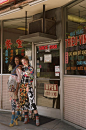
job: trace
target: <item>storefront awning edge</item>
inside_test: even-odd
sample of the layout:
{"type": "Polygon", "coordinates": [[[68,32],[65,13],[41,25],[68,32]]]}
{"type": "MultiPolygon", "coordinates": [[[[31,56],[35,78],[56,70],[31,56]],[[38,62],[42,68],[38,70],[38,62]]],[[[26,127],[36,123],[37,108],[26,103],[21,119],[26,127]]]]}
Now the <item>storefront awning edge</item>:
{"type": "Polygon", "coordinates": [[[53,35],[42,33],[38,32],[36,33],[30,34],[22,36],[21,36],[18,38],[24,41],[31,42],[35,43],[48,41],[57,40],[57,37],[53,35]]]}

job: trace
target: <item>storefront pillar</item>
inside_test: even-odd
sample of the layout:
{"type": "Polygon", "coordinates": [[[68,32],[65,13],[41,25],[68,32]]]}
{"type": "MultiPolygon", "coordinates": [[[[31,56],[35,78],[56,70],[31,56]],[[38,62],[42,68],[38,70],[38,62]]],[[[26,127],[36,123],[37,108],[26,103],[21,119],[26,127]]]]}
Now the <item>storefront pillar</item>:
{"type": "Polygon", "coordinates": [[[1,110],[2,108],[2,95],[3,97],[2,93],[3,89],[2,82],[2,77],[3,79],[2,75],[3,71],[2,73],[3,67],[3,57],[2,59],[3,55],[3,21],[1,21],[1,104],[0,102],[1,106],[1,110]]]}

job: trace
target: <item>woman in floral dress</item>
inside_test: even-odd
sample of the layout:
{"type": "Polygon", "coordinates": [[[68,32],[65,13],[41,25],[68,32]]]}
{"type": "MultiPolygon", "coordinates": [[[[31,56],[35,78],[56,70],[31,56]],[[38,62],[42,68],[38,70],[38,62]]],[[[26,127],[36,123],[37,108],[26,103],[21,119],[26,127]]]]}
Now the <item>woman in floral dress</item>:
{"type": "Polygon", "coordinates": [[[11,103],[12,109],[12,113],[11,124],[10,122],[9,126],[13,126],[15,121],[16,125],[18,125],[17,119],[20,115],[19,107],[18,96],[18,91],[19,85],[21,81],[21,74],[22,72],[20,64],[20,59],[18,55],[16,55],[13,59],[12,66],[13,70],[12,68],[11,74],[8,81],[8,86],[9,96],[11,103]],[[15,118],[15,109],[17,109],[17,115],[15,118]]]}
{"type": "Polygon", "coordinates": [[[34,77],[34,71],[33,67],[29,65],[29,60],[27,56],[26,56],[22,58],[21,61],[23,65],[22,76],[21,84],[20,89],[20,103],[22,108],[24,109],[25,113],[25,118],[24,122],[25,124],[28,123],[28,110],[32,111],[33,109],[34,111],[34,112],[36,119],[36,124],[38,127],[39,123],[39,118],[37,109],[34,98],[34,93],[33,89],[32,84],[34,77]],[[29,98],[29,103],[28,101],[29,98]],[[28,96],[28,100],[27,98],[28,96]]]}

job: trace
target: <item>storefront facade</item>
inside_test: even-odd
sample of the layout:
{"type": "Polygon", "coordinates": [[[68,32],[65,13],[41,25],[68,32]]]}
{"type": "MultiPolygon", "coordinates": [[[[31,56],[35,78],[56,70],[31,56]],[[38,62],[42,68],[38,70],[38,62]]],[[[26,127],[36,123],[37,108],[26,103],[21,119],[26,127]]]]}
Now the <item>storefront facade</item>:
{"type": "MultiPolygon", "coordinates": [[[[85,46],[85,42],[86,38],[85,33],[86,33],[85,26],[86,23],[85,18],[85,13],[84,11],[86,0],[78,0],[69,4],[65,7],[61,7],[46,11],[46,19],[50,20],[55,22],[55,26],[53,25],[51,30],[47,31],[46,35],[42,35],[42,32],[38,33],[39,32],[34,32],[33,28],[38,29],[33,24],[31,25],[33,32],[29,29],[29,30],[26,36],[24,28],[19,29],[20,24],[22,27],[26,26],[24,24],[25,18],[10,19],[1,21],[1,62],[0,60],[1,66],[1,70],[0,81],[1,85],[0,90],[0,108],[4,110],[9,110],[11,109],[9,100],[7,84],[8,78],[10,74],[11,68],[10,64],[12,59],[14,55],[20,54],[21,56],[28,55],[30,63],[34,68],[34,81],[33,85],[35,94],[35,101],[37,105],[39,113],[40,114],[59,119],[63,120],[82,129],[86,128],[86,101],[85,73],[86,69],[85,64],[85,53],[86,55],[85,46]]],[[[42,13],[33,16],[33,20],[32,21],[39,21],[42,17],[42,13]]],[[[32,18],[32,17],[28,17],[28,20],[32,18]]],[[[27,22],[30,25],[31,22],[27,22]]],[[[50,26],[48,23],[48,27],[50,26]]],[[[47,23],[46,26],[47,28],[47,23]]]]}
{"type": "MultiPolygon", "coordinates": [[[[51,18],[55,17],[57,20],[57,22],[60,21],[58,25],[55,24],[50,31],[47,35],[45,33],[42,38],[42,34],[44,33],[39,33],[40,35],[37,42],[36,40],[35,42],[38,33],[35,33],[34,36],[34,38],[30,36],[34,34],[28,34],[28,32],[26,36],[25,34],[25,30],[22,30],[18,29],[18,26],[21,25],[23,26],[24,24],[25,18],[19,18],[15,19],[3,20],[1,23],[1,42],[2,40],[1,46],[2,44],[1,51],[2,56],[1,61],[2,65],[1,66],[1,82],[2,80],[1,85],[2,85],[1,90],[2,91],[1,96],[1,109],[5,110],[9,110],[11,109],[9,100],[7,84],[8,78],[10,74],[11,69],[12,69],[10,64],[14,55],[18,55],[18,54],[22,56],[27,55],[29,59],[30,64],[34,67],[34,74],[35,72],[33,87],[34,87],[35,97],[35,101],[37,105],[39,113],[40,114],[55,118],[61,119],[61,107],[62,109],[61,102],[61,95],[60,84],[62,83],[60,71],[62,63],[61,64],[62,60],[60,60],[62,56],[61,45],[62,44],[61,31],[62,27],[61,22],[62,16],[61,18],[62,12],[62,8],[56,8],[58,9],[54,9],[47,11],[46,12],[46,21],[51,22],[51,24],[56,23],[51,18]],[[51,33],[55,33],[55,36],[51,34],[48,34],[51,33]],[[56,35],[58,35],[58,40],[56,36],[56,35]],[[58,28],[57,32],[56,29],[56,28],[58,28]],[[27,38],[28,36],[30,37],[31,38],[27,38]],[[60,14],[60,18],[59,16],[60,14]]],[[[33,21],[38,21],[38,19],[42,19],[41,16],[42,15],[37,14],[33,16],[33,21]]],[[[26,18],[29,19],[31,18],[26,18]]]]}
{"type": "Polygon", "coordinates": [[[82,1],[77,1],[67,6],[65,10],[66,11],[65,16],[66,14],[65,21],[65,58],[64,81],[64,119],[75,124],[84,128],[86,128],[86,72],[86,63],[85,65],[86,59],[86,50],[85,45],[86,47],[86,40],[85,42],[86,36],[86,21],[85,14],[86,0],[82,1]]]}

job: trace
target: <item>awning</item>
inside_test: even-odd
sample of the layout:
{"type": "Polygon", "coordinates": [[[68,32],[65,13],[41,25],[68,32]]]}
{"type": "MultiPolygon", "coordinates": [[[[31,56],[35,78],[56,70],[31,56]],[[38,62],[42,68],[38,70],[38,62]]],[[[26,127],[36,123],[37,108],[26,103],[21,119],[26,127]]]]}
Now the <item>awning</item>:
{"type": "Polygon", "coordinates": [[[57,40],[57,37],[53,35],[42,33],[39,32],[35,33],[21,36],[20,35],[19,39],[24,41],[36,43],[41,42],[46,42],[44,41],[48,42],[46,41],[52,41],[57,40]]]}

